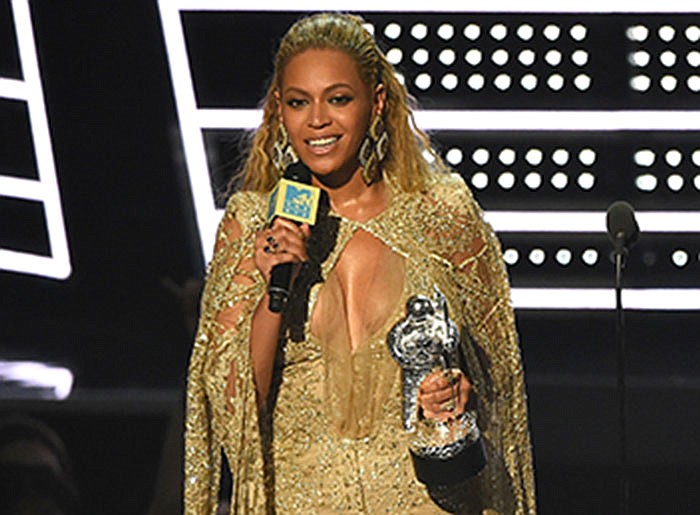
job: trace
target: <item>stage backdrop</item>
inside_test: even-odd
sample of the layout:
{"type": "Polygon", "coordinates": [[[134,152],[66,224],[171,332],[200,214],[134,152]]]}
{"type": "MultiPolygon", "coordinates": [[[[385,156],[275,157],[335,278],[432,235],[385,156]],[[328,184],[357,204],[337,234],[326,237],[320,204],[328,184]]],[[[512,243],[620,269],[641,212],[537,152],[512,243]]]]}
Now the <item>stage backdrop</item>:
{"type": "MultiPolygon", "coordinates": [[[[603,512],[588,495],[593,487],[615,503],[614,467],[617,455],[615,372],[614,273],[604,211],[616,199],[633,204],[642,234],[627,258],[624,277],[629,349],[630,457],[635,466],[669,482],[636,481],[632,501],[644,507],[672,483],[682,492],[664,506],[682,510],[693,488],[688,478],[697,478],[700,447],[694,431],[698,424],[700,267],[700,16],[679,2],[666,2],[654,10],[613,1],[571,7],[552,2],[489,2],[476,6],[431,1],[430,10],[409,10],[400,2],[319,2],[299,2],[293,8],[276,1],[197,1],[63,2],[0,0],[0,395],[5,403],[29,399],[32,409],[85,413],[166,414],[182,391],[199,290],[229,181],[240,161],[243,135],[261,122],[258,104],[266,87],[275,46],[283,31],[302,14],[319,9],[351,10],[363,16],[418,104],[416,124],[428,131],[447,162],[465,178],[500,237],[511,278],[528,380],[542,503],[552,508],[571,500],[585,512],[603,512]]],[[[151,463],[157,462],[158,429],[148,429],[151,463]]],[[[91,490],[100,488],[100,481],[85,479],[91,490]]],[[[68,436],[78,448],[81,435],[68,436]]]]}

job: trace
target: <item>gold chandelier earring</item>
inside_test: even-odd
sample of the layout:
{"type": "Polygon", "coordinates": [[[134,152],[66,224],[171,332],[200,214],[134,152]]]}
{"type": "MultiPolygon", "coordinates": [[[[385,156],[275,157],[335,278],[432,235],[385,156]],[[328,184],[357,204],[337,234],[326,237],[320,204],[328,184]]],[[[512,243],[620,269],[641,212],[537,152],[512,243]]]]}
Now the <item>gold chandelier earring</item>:
{"type": "Polygon", "coordinates": [[[370,185],[379,180],[381,176],[381,171],[380,167],[388,152],[389,146],[389,136],[387,131],[381,114],[377,114],[372,121],[360,149],[359,156],[360,163],[363,167],[362,174],[363,179],[366,184],[370,185]]]}
{"type": "Polygon", "coordinates": [[[280,123],[278,128],[276,141],[273,146],[273,155],[272,159],[275,166],[278,170],[281,176],[289,165],[299,162],[299,158],[292,146],[286,129],[282,123],[280,123]]]}

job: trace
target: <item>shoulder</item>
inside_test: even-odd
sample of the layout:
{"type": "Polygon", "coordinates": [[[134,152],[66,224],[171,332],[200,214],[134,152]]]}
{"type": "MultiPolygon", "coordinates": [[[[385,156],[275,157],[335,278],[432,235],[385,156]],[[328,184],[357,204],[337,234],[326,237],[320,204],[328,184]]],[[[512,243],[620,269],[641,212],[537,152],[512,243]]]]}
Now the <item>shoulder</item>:
{"type": "MultiPolygon", "coordinates": [[[[422,202],[433,212],[437,215],[447,215],[446,218],[463,222],[470,220],[482,218],[481,210],[468,187],[461,176],[456,173],[440,173],[433,176],[430,181],[427,189],[422,195],[422,202]]],[[[440,216],[443,220],[446,216],[440,216]]]]}
{"type": "Polygon", "coordinates": [[[223,223],[232,223],[235,221],[243,230],[250,229],[256,230],[264,224],[267,205],[267,194],[259,192],[245,191],[240,191],[233,194],[227,201],[224,216],[223,223]]]}

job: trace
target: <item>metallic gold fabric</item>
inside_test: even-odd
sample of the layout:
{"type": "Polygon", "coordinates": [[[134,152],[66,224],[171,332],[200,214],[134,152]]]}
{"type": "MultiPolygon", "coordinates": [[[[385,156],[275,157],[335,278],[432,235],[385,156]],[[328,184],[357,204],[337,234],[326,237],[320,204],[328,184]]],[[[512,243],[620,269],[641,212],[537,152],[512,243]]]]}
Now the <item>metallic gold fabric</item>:
{"type": "MultiPolygon", "coordinates": [[[[446,296],[450,313],[462,331],[462,345],[478,405],[478,421],[487,445],[488,465],[478,476],[458,488],[459,513],[535,514],[534,485],[523,374],[506,274],[497,241],[460,177],[438,174],[427,194],[394,192],[386,210],[368,222],[357,222],[330,213],[327,226],[333,230],[326,249],[308,249],[318,266],[305,266],[296,284],[282,338],[270,405],[258,415],[248,347],[251,314],[264,292],[264,281],[252,263],[254,234],[263,226],[267,198],[259,193],[236,193],[230,200],[220,227],[202,302],[202,316],[191,359],[187,394],[185,496],[186,514],[214,514],[217,510],[221,452],[226,454],[234,479],[231,514],[286,513],[444,513],[415,479],[402,425],[400,370],[387,351],[385,334],[404,314],[405,300],[417,293],[431,295],[435,286],[446,296]],[[360,271],[362,296],[350,295],[341,273],[344,255],[360,252],[371,266],[360,271]],[[346,315],[350,309],[363,323],[353,323],[346,315]],[[345,304],[359,297],[363,302],[350,307],[345,304]]],[[[433,498],[454,497],[455,491],[432,492],[433,498]]]]}

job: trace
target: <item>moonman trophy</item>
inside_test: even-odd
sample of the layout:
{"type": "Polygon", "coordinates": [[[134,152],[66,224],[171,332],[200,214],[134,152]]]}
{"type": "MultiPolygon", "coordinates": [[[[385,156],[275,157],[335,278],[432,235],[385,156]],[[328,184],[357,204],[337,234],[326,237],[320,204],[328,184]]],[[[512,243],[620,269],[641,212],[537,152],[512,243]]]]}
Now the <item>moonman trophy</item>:
{"type": "MultiPolygon", "coordinates": [[[[390,353],[402,368],[403,382],[403,417],[405,430],[410,434],[409,444],[417,479],[429,485],[445,485],[460,482],[478,473],[486,464],[486,454],[480,432],[476,422],[476,411],[466,410],[461,414],[446,421],[441,421],[423,418],[420,413],[417,399],[420,384],[431,372],[443,370],[448,378],[458,378],[452,371],[459,370],[459,331],[455,323],[449,318],[446,299],[436,287],[432,299],[424,295],[414,295],[407,301],[405,318],[396,323],[387,336],[387,343],[390,353]]],[[[455,410],[455,395],[453,394],[451,409],[455,410]]]]}

